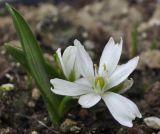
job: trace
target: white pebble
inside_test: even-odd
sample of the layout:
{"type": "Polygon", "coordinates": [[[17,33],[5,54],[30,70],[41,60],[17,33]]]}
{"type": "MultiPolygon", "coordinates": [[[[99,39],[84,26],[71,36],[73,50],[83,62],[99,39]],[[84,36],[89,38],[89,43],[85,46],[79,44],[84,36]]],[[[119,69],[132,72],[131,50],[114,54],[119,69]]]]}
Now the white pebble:
{"type": "Polygon", "coordinates": [[[160,130],[160,118],[152,116],[153,117],[148,117],[144,119],[145,124],[149,127],[153,129],[160,130]]]}

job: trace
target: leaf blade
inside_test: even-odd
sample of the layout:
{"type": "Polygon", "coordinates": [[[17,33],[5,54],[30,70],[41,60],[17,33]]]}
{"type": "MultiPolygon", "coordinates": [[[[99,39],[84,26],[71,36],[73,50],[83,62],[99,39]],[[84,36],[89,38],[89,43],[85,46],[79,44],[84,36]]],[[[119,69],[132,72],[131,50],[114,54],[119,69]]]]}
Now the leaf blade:
{"type": "Polygon", "coordinates": [[[59,113],[58,115],[57,107],[59,104],[59,97],[51,92],[50,87],[49,79],[46,72],[45,67],[45,61],[41,51],[40,47],[37,42],[31,30],[26,22],[23,18],[18,12],[17,10],[12,7],[8,4],[6,4],[6,6],[12,17],[13,22],[17,32],[20,38],[22,46],[29,69],[37,84],[41,92],[46,104],[48,108],[49,113],[51,114],[52,118],[51,118],[54,123],[58,123],[60,120],[59,113]]]}

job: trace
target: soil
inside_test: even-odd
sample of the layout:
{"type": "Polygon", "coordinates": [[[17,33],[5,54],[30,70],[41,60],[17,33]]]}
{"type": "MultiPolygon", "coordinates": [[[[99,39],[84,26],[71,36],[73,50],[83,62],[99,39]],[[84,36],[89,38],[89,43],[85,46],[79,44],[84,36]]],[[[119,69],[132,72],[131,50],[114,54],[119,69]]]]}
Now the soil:
{"type": "Polygon", "coordinates": [[[90,109],[83,109],[78,104],[66,114],[59,128],[51,123],[41,96],[38,91],[34,82],[29,83],[27,74],[24,68],[11,57],[6,51],[4,47],[4,43],[10,41],[19,42],[13,26],[11,18],[2,3],[0,7],[0,85],[10,83],[14,84],[14,89],[9,91],[0,91],[0,134],[160,134],[160,129],[156,130],[148,127],[144,122],[143,119],[152,116],[160,117],[160,61],[159,63],[160,55],[160,41],[159,34],[160,14],[158,14],[160,5],[159,1],[129,0],[122,0],[121,3],[117,0],[96,0],[87,2],[83,0],[71,1],[40,1],[36,0],[36,4],[31,2],[27,3],[18,1],[12,3],[23,15],[31,26],[45,54],[52,62],[53,58],[52,55],[58,47],[65,49],[65,46],[72,45],[75,38],[79,39],[83,43],[87,50],[94,60],[97,63],[105,44],[111,35],[113,36],[117,42],[121,36],[124,40],[124,47],[121,59],[121,63],[124,63],[135,55],[140,55],[142,59],[137,69],[130,77],[134,79],[134,84],[131,89],[127,91],[124,95],[135,102],[138,106],[144,118],[136,120],[135,119],[133,128],[129,128],[119,125],[112,117],[104,103],[102,102],[90,109]],[[137,38],[137,50],[135,54],[131,53],[132,43],[132,33],[134,26],[138,21],[137,38]],[[152,47],[152,43],[153,39],[156,40],[156,46],[152,47]],[[144,58],[147,54],[147,60],[144,58]]]}

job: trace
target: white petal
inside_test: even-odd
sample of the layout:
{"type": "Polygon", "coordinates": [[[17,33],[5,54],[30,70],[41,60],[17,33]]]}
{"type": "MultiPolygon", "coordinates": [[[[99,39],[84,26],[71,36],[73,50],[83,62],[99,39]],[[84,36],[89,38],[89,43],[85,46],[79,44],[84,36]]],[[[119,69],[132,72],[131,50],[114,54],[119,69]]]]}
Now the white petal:
{"type": "Polygon", "coordinates": [[[104,49],[100,59],[99,70],[99,74],[102,74],[104,70],[104,67],[105,65],[108,72],[110,76],[115,69],[119,61],[121,54],[122,50],[122,46],[123,42],[122,37],[119,45],[118,42],[116,45],[113,39],[113,38],[110,38],[104,49]]]}
{"type": "Polygon", "coordinates": [[[106,92],[102,97],[102,98],[107,106],[110,112],[115,119],[121,124],[125,126],[131,127],[133,126],[132,121],[133,120],[137,117],[140,118],[142,117],[141,114],[138,109],[135,103],[134,103],[128,99],[118,94],[111,92],[106,92]]]}
{"type": "Polygon", "coordinates": [[[92,78],[94,77],[93,63],[90,57],[87,52],[86,52],[84,48],[78,40],[76,40],[75,39],[74,44],[77,48],[77,56],[76,58],[77,62],[76,62],[80,73],[85,77],[92,78]]]}
{"type": "MultiPolygon", "coordinates": [[[[74,68],[76,76],[76,80],[80,78],[80,73],[77,65],[75,61],[75,63],[74,68]]],[[[76,60],[76,59],[75,58],[75,60],[76,60]]]]}
{"type": "Polygon", "coordinates": [[[110,88],[111,88],[119,84],[125,80],[126,80],[129,75],[134,71],[138,63],[139,58],[138,56],[134,58],[129,61],[125,64],[118,66],[111,76],[110,79],[110,88]]]}
{"type": "Polygon", "coordinates": [[[58,56],[61,66],[62,69],[64,74],[65,74],[66,77],[67,75],[66,70],[64,66],[63,60],[61,54],[61,49],[59,47],[56,52],[58,56]]]}
{"type": "Polygon", "coordinates": [[[92,86],[89,80],[85,78],[81,78],[77,80],[74,82],[82,85],[85,85],[89,87],[93,87],[92,86]]]}
{"type": "Polygon", "coordinates": [[[76,54],[77,51],[75,46],[70,46],[66,48],[64,52],[62,57],[64,66],[65,66],[66,74],[68,76],[66,76],[68,79],[71,72],[74,68],[75,64],[76,54]]]}
{"type": "Polygon", "coordinates": [[[95,105],[100,101],[101,97],[100,95],[94,93],[90,93],[85,95],[80,96],[79,101],[78,101],[80,105],[84,108],[89,108],[95,105]]]}
{"type": "Polygon", "coordinates": [[[83,85],[82,85],[75,83],[60,79],[52,79],[50,81],[53,86],[54,86],[54,90],[52,87],[51,90],[56,94],[70,96],[77,96],[85,94],[92,92],[91,88],[87,86],[83,85]]]}

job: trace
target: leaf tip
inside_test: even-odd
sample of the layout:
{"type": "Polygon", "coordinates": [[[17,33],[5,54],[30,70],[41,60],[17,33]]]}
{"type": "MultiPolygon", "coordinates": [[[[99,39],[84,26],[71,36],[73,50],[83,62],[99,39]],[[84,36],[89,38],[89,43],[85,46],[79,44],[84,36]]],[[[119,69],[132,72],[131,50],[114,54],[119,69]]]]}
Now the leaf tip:
{"type": "Polygon", "coordinates": [[[12,11],[12,6],[8,3],[7,2],[5,3],[6,9],[9,10],[7,11],[11,13],[12,11]]]}
{"type": "Polygon", "coordinates": [[[5,5],[8,10],[10,7],[10,6],[6,1],[5,5]]]}

